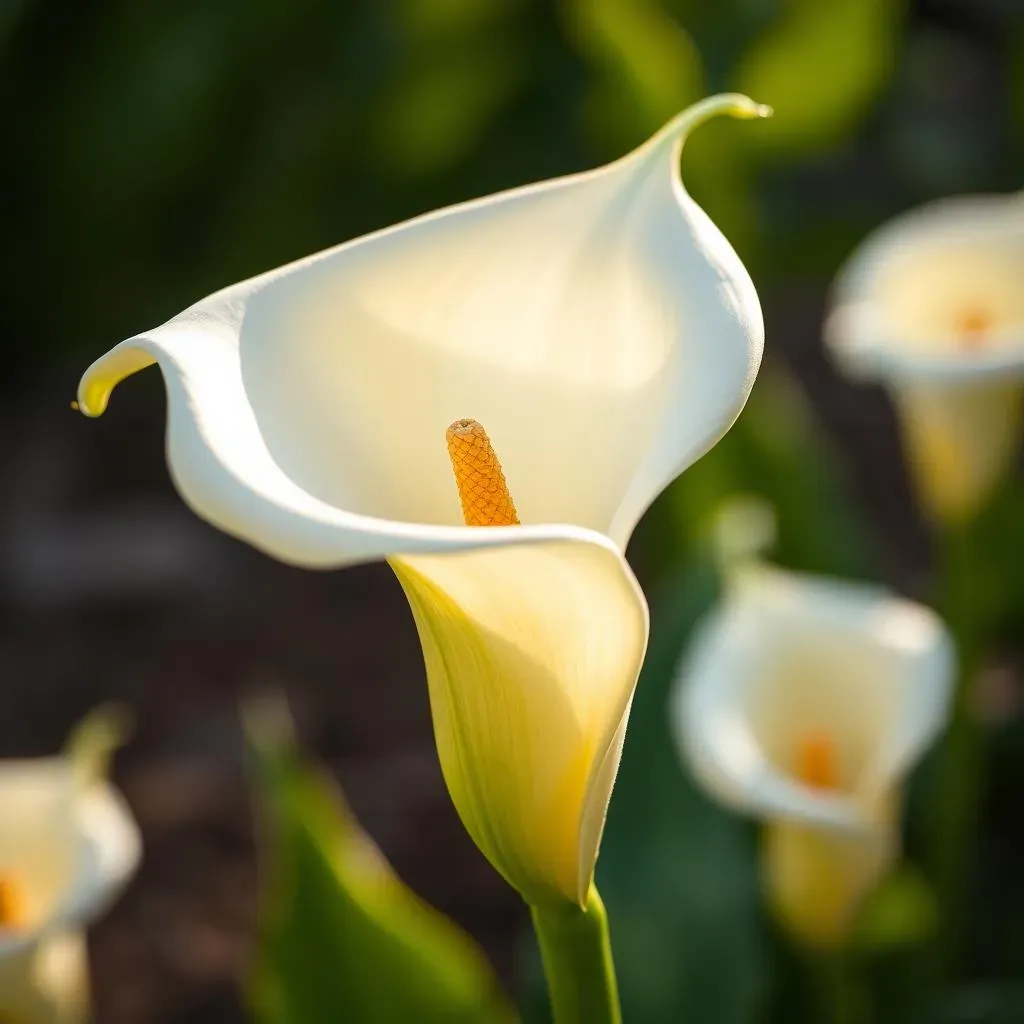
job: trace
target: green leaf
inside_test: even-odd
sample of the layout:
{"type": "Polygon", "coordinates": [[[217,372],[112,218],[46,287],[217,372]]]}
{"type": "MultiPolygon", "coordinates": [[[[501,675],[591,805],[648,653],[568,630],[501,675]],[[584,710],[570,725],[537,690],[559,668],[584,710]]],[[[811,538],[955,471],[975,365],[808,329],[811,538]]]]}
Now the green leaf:
{"type": "Polygon", "coordinates": [[[868,530],[844,474],[845,466],[827,437],[795,379],[781,367],[763,368],[754,392],[732,438],[742,453],[737,485],[764,498],[774,510],[777,526],[777,540],[771,559],[799,571],[863,577],[870,575],[877,561],[868,530]]]}
{"type": "Polygon", "coordinates": [[[938,921],[938,908],[934,894],[923,874],[912,865],[905,863],[888,875],[870,896],[858,916],[853,939],[855,947],[866,952],[884,952],[923,942],[934,934],[938,921]]]}
{"type": "Polygon", "coordinates": [[[592,135],[616,149],[634,145],[702,95],[703,73],[699,54],[689,33],[657,3],[650,0],[563,0],[561,11],[568,39],[596,69],[584,116],[592,135]]]}
{"type": "Polygon", "coordinates": [[[376,846],[360,828],[338,790],[323,773],[302,764],[295,752],[288,720],[278,707],[250,706],[246,714],[257,800],[264,829],[265,859],[262,927],[256,967],[248,995],[257,1020],[269,1024],[322,1024],[331,1021],[504,1022],[515,1018],[483,954],[458,927],[411,892],[397,877],[376,846]]]}
{"type": "Polygon", "coordinates": [[[1000,985],[977,985],[939,994],[935,999],[930,1012],[924,1015],[924,1024],[1017,1024],[1024,1019],[1024,988],[1010,984],[1000,985]]]}
{"type": "Polygon", "coordinates": [[[865,578],[878,562],[867,528],[860,516],[841,464],[793,379],[778,366],[763,367],[754,391],[740,419],[720,443],[668,489],[643,527],[638,542],[641,558],[651,561],[654,571],[664,564],[667,552],[681,547],[690,555],[711,545],[711,530],[723,507],[738,497],[763,499],[774,512],[777,532],[770,559],[794,570],[865,578]]]}
{"type": "Polygon", "coordinates": [[[738,62],[733,82],[734,88],[774,107],[776,116],[764,126],[763,137],[759,135],[757,147],[774,145],[781,150],[811,151],[828,147],[849,132],[874,101],[892,74],[904,4],[898,0],[787,0],[782,16],[772,23],[738,62]]]}

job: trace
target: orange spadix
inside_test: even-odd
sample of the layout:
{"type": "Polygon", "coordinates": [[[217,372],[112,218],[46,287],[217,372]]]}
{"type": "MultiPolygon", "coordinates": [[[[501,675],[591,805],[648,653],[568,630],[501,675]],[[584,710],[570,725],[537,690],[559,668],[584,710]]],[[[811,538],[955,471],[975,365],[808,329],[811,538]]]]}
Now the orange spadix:
{"type": "Polygon", "coordinates": [[[10,877],[0,876],[0,930],[20,928],[25,922],[24,894],[19,884],[10,877]]]}
{"type": "Polygon", "coordinates": [[[458,419],[448,427],[446,435],[448,450],[458,490],[466,526],[500,526],[519,525],[519,520],[501,466],[487,433],[478,421],[471,419],[458,419]]]}
{"type": "Polygon", "coordinates": [[[798,746],[796,755],[795,774],[800,781],[811,787],[822,789],[836,789],[839,784],[839,775],[837,754],[835,744],[831,737],[822,733],[811,733],[802,739],[798,746]]]}
{"type": "Polygon", "coordinates": [[[980,347],[984,342],[992,326],[991,318],[984,309],[974,308],[969,308],[960,315],[957,324],[957,332],[959,341],[962,347],[967,349],[980,347]]]}

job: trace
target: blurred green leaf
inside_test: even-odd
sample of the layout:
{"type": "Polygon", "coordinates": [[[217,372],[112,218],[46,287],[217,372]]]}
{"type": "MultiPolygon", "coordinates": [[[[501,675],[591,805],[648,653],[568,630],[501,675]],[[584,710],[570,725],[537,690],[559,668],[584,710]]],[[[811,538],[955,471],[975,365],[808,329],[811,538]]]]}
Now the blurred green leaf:
{"type": "Polygon", "coordinates": [[[1024,576],[1014,558],[1007,558],[1007,553],[1019,545],[1021,524],[1024,520],[1024,483],[1014,475],[1008,479],[970,527],[971,581],[970,600],[980,620],[992,623],[1013,643],[1021,634],[1021,625],[1024,621],[1024,576]]]}
{"type": "Polygon", "coordinates": [[[472,48],[440,55],[400,76],[384,100],[371,145],[373,159],[394,176],[411,178],[436,173],[457,164],[464,159],[503,105],[509,101],[526,77],[527,64],[524,55],[513,46],[482,40],[472,48]]]}
{"type": "Polygon", "coordinates": [[[406,888],[353,817],[336,787],[322,774],[301,764],[294,749],[289,720],[281,709],[260,704],[248,708],[247,719],[257,798],[265,828],[266,855],[262,931],[250,996],[257,1019],[268,1024],[320,1024],[329,1021],[504,1022],[515,1019],[482,953],[462,931],[406,888]]]}
{"type": "Polygon", "coordinates": [[[794,378],[777,365],[763,369],[740,425],[737,442],[744,449],[742,477],[771,504],[776,513],[777,537],[773,559],[796,570],[863,577],[871,572],[877,560],[868,530],[849,491],[842,462],[794,378]]]}
{"type": "Polygon", "coordinates": [[[809,405],[791,377],[777,365],[763,368],[748,404],[735,426],[718,445],[669,488],[655,514],[657,536],[651,539],[649,528],[642,536],[642,557],[664,559],[664,551],[679,548],[690,553],[710,544],[714,524],[723,507],[738,496],[763,498],[775,513],[776,531],[773,560],[795,570],[865,577],[877,561],[869,533],[847,489],[842,464],[815,421],[809,405]]]}
{"type": "Polygon", "coordinates": [[[508,14],[523,5],[521,0],[415,0],[399,0],[396,4],[398,18],[407,36],[416,40],[420,44],[446,44],[461,33],[474,34],[480,29],[496,23],[501,24],[508,14]]]}
{"type": "Polygon", "coordinates": [[[924,1024],[1020,1024],[1024,1019],[1024,988],[1017,986],[978,985],[939,995],[936,999],[931,1011],[924,1016],[924,1024]]]}
{"type": "Polygon", "coordinates": [[[28,9],[31,0],[5,0],[4,4],[0,5],[0,50],[6,44],[9,38],[13,36],[21,19],[28,9]]]}
{"type": "Polygon", "coordinates": [[[870,896],[858,917],[853,940],[856,947],[866,952],[883,952],[922,942],[932,936],[938,923],[938,908],[934,894],[922,872],[909,863],[904,863],[886,877],[870,896]]]}
{"type": "Polygon", "coordinates": [[[635,144],[701,95],[703,74],[699,55],[690,34],[654,0],[564,0],[562,11],[568,37],[600,73],[586,102],[585,119],[593,134],[614,150],[635,144]]]}
{"type": "Polygon", "coordinates": [[[735,88],[775,107],[775,117],[765,126],[763,145],[785,150],[811,151],[829,146],[849,132],[882,90],[894,71],[899,33],[904,11],[903,0],[788,0],[782,13],[739,60],[732,77],[735,88]]]}

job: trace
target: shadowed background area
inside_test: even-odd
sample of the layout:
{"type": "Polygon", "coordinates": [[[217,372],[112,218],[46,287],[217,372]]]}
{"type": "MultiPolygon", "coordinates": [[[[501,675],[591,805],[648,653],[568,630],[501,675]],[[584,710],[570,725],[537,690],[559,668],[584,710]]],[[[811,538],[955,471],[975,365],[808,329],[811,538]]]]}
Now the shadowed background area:
{"type": "MultiPolygon", "coordinates": [[[[82,369],[113,342],[161,322],[197,298],[235,280],[441,205],[601,163],[626,152],[694,98],[739,89],[777,109],[765,124],[712,123],[693,136],[683,161],[686,184],[735,246],[758,286],[765,312],[768,358],[750,406],[729,438],[665,494],[644,522],[629,554],[652,600],[654,630],[597,875],[609,907],[627,1020],[736,1022],[814,1020],[794,994],[801,970],[758,906],[753,828],[708,803],[684,774],[669,744],[663,709],[671,667],[714,590],[701,543],[709,513],[736,491],[765,495],[779,510],[778,560],[797,568],[879,578],[916,597],[930,597],[931,550],[904,477],[895,425],[883,394],[839,380],[822,351],[819,328],[829,281],[866,232],[898,212],[940,194],[1018,189],[1024,166],[1024,2],[989,0],[278,0],[8,0],[0,11],[0,107],[4,128],[4,255],[0,308],[5,365],[0,423],[0,754],[49,754],[90,706],[117,697],[136,709],[137,733],[116,759],[115,775],[142,827],[147,859],[124,899],[90,936],[98,1024],[227,1024],[242,1019],[240,988],[256,920],[256,857],[236,710],[241,694],[273,684],[286,688],[305,746],[335,772],[359,817],[410,886],[477,936],[531,1019],[545,1019],[525,909],[466,838],[446,795],[434,751],[419,644],[398,585],[384,566],[321,575],[281,566],[206,526],[173,493],[163,457],[164,398],[156,369],[125,383],[103,419],[87,422],[67,409],[82,369]]],[[[1024,976],[1024,830],[1024,734],[1020,684],[1024,583],[1013,578],[1009,525],[1022,506],[1019,495],[996,511],[985,535],[1006,617],[982,690],[992,771],[971,879],[973,909],[957,991],[937,1001],[930,1022],[1022,1021],[1024,992],[1004,979],[1024,976]]],[[[895,958],[876,966],[894,1021],[903,1020],[899,993],[916,965],[895,958]]],[[[416,388],[397,367],[394,388],[416,388]]],[[[912,793],[908,848],[916,851],[912,793]]]]}

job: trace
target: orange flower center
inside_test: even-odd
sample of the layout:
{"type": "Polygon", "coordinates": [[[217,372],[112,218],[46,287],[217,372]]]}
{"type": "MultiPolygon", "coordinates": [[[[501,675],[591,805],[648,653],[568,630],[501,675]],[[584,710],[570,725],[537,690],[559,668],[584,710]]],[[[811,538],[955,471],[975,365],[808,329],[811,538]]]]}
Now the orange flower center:
{"type": "Polygon", "coordinates": [[[478,421],[471,419],[460,419],[449,425],[446,435],[448,450],[462,507],[465,523],[469,526],[500,526],[519,525],[519,520],[501,466],[487,433],[478,421]]]}
{"type": "Polygon", "coordinates": [[[806,785],[818,789],[833,790],[839,787],[838,757],[834,741],[827,733],[812,732],[802,738],[797,746],[795,759],[794,772],[797,778],[806,785]]]}
{"type": "Polygon", "coordinates": [[[985,310],[975,307],[969,307],[961,313],[956,322],[956,334],[962,348],[969,349],[975,349],[982,346],[992,326],[992,319],[985,310]]]}
{"type": "Polygon", "coordinates": [[[23,888],[16,879],[8,874],[0,875],[0,931],[17,929],[25,925],[26,917],[25,896],[23,888]]]}

